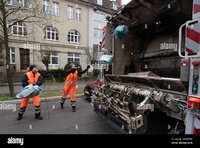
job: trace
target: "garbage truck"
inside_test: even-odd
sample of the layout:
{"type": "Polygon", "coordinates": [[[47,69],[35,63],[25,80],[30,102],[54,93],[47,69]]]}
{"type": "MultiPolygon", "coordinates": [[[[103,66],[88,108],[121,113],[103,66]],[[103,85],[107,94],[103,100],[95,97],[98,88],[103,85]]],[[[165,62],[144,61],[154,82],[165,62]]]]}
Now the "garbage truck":
{"type": "MultiPolygon", "coordinates": [[[[104,48],[108,51],[107,54],[114,57],[103,61],[99,60],[100,63],[108,65],[110,73],[104,72],[104,81],[102,86],[92,92],[92,103],[94,107],[94,111],[113,123],[123,131],[130,134],[142,134],[147,131],[149,116],[153,111],[159,111],[176,120],[181,124],[181,130],[186,134],[200,134],[200,128],[200,64],[200,0],[132,0],[118,12],[107,18],[108,22],[106,28],[105,44],[104,48]]],[[[181,132],[175,131],[171,133],[176,133],[180,134],[181,132]]],[[[107,55],[102,55],[101,60],[102,58],[107,55]]]]}

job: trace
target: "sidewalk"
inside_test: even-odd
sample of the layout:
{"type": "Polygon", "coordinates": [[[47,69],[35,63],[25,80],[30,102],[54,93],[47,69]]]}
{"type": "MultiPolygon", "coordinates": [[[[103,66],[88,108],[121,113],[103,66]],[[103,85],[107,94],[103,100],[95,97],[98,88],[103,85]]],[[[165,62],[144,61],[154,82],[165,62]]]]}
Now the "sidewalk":
{"type": "MultiPolygon", "coordinates": [[[[50,97],[44,97],[40,98],[40,101],[43,102],[47,101],[60,100],[61,96],[54,96],[50,97]]],[[[22,99],[15,99],[15,100],[1,101],[0,102],[1,103],[13,103],[20,104],[21,100],[22,99]]],[[[83,94],[78,94],[77,93],[76,98],[82,97],[85,95],[83,94]]],[[[29,101],[29,103],[33,103],[32,98],[30,98],[29,101]]],[[[70,96],[68,94],[67,99],[68,101],[70,97],[70,96]]]]}
{"type": "MultiPolygon", "coordinates": [[[[48,90],[62,90],[64,85],[64,82],[59,82],[61,83],[57,82],[54,82],[56,83],[43,83],[43,85],[41,85],[41,87],[43,91],[48,90]]],[[[8,86],[0,86],[0,94],[9,94],[9,90],[8,86]]],[[[86,84],[90,83],[92,81],[79,81],[77,85],[78,85],[78,88],[84,88],[86,84]]],[[[19,92],[22,88],[21,83],[15,83],[14,85],[14,89],[15,93],[19,92]]]]}

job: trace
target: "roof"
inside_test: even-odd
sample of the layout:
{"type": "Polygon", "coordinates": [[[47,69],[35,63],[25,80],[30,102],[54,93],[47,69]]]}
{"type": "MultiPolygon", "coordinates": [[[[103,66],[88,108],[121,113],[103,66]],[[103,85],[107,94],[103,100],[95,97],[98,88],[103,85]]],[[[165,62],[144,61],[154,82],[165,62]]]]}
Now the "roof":
{"type": "MultiPolygon", "coordinates": [[[[112,3],[115,3],[117,5],[118,9],[122,6],[120,5],[115,1],[106,0],[102,0],[102,5],[100,5],[98,6],[101,6],[107,8],[114,9],[112,7],[112,3]]],[[[99,5],[97,3],[97,0],[87,0],[88,2],[96,5],[99,5]]]]}
{"type": "Polygon", "coordinates": [[[102,0],[102,5],[97,4],[97,0],[83,0],[86,1],[97,10],[98,10],[105,13],[113,15],[113,14],[117,12],[121,9],[121,5],[120,5],[115,1],[106,0],[102,0]],[[113,9],[113,4],[116,4],[117,8],[117,10],[113,9]]]}
{"type": "Polygon", "coordinates": [[[105,13],[113,15],[114,14],[120,10],[121,9],[121,5],[115,1],[106,0],[102,0],[102,5],[98,5],[97,2],[97,0],[78,0],[78,1],[86,3],[88,6],[93,7],[94,11],[98,10],[105,13]],[[117,5],[118,10],[114,10],[112,6],[113,2],[114,3],[117,5]]]}

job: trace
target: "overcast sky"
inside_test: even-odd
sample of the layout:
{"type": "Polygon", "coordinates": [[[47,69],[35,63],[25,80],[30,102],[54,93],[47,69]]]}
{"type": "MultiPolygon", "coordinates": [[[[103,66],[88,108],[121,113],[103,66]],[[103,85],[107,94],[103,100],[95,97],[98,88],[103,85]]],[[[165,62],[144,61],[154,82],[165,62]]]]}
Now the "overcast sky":
{"type": "Polygon", "coordinates": [[[132,0],[122,0],[122,4],[126,4],[132,0]]]}

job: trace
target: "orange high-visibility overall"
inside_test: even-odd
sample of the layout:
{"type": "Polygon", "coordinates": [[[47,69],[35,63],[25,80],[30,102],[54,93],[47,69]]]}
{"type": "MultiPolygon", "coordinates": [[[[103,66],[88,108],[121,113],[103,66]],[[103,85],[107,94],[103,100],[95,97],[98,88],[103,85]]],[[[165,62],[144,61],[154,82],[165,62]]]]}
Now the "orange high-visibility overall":
{"type": "MultiPolygon", "coordinates": [[[[37,73],[36,73],[34,78],[34,75],[31,71],[26,73],[28,79],[28,83],[31,84],[36,83],[37,82],[40,75],[41,74],[37,73]]],[[[20,108],[26,108],[28,104],[29,100],[29,98],[23,98],[22,100],[21,98],[21,103],[20,108]]],[[[40,99],[39,94],[38,96],[34,96],[33,98],[33,102],[35,106],[40,106],[40,99]]]]}
{"type": "Polygon", "coordinates": [[[76,97],[76,85],[78,78],[78,71],[76,70],[74,74],[72,73],[69,74],[66,78],[64,87],[63,91],[63,95],[62,98],[65,99],[66,99],[67,96],[70,91],[70,101],[75,101],[76,97]]]}

